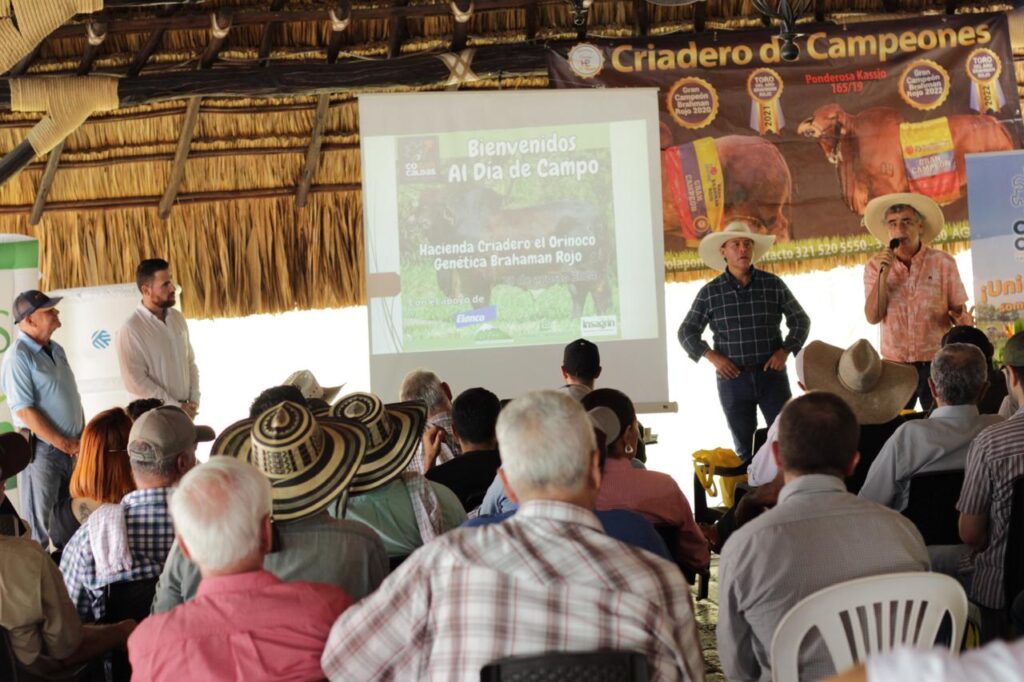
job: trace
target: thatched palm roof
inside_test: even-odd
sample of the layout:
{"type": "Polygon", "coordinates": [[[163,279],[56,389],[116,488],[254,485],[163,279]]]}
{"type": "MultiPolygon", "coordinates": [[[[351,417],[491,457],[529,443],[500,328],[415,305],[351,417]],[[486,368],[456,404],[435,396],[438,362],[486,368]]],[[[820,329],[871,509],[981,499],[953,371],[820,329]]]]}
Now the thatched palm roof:
{"type": "MultiPolygon", "coordinates": [[[[37,162],[0,188],[0,231],[30,234],[40,239],[45,288],[89,286],[130,280],[139,258],[161,254],[170,259],[185,291],[182,302],[190,317],[216,317],[363,303],[360,175],[355,91],[323,97],[311,96],[255,99],[201,99],[190,105],[197,116],[191,140],[181,138],[190,104],[188,99],[138,106],[94,116],[50,156],[51,173],[46,174],[47,158],[37,162]],[[296,205],[319,105],[323,112],[320,154],[313,154],[306,206],[296,205]],[[158,205],[170,186],[178,191],[166,219],[160,218],[158,205]],[[173,172],[178,148],[187,154],[179,184],[173,172]]],[[[104,14],[78,17],[60,28],[12,70],[12,74],[155,74],[196,70],[200,66],[221,70],[261,65],[352,64],[481,45],[518,45],[577,37],[568,0],[477,0],[468,23],[455,22],[450,2],[407,2],[354,4],[305,0],[211,0],[182,6],[108,10],[104,14]],[[215,41],[210,28],[214,11],[222,28],[230,24],[228,36],[215,41]],[[349,23],[332,23],[329,9],[349,23]]],[[[594,0],[585,29],[590,36],[612,37],[763,26],[749,2],[722,0],[680,7],[655,6],[642,0],[594,0]]],[[[820,18],[849,21],[951,10],[950,3],[927,0],[865,0],[849,3],[820,0],[814,6],[820,18]]],[[[40,116],[0,112],[0,154],[17,146],[40,116]]],[[[541,71],[501,77],[502,88],[546,87],[547,78],[541,71]]],[[[1024,85],[1024,45],[1017,45],[1016,77],[1024,85]]],[[[1007,5],[960,6],[957,11],[1007,9],[1007,5]]],[[[471,87],[497,88],[498,78],[487,78],[471,87]]],[[[440,83],[417,83],[416,88],[442,88],[440,83]]],[[[469,0],[458,0],[457,8],[469,9],[469,0]]]]}

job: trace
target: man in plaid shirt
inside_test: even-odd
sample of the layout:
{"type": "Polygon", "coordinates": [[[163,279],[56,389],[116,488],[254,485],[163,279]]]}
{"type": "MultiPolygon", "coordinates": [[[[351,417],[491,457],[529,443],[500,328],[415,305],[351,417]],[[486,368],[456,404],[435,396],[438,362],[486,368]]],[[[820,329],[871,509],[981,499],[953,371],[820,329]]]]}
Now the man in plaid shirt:
{"type": "Polygon", "coordinates": [[[607,537],[592,510],[602,480],[593,428],[579,403],[564,393],[544,390],[515,399],[500,415],[496,431],[504,465],[501,474],[520,510],[503,524],[453,530],[419,549],[373,593],[342,614],[333,626],[320,664],[331,680],[479,680],[481,668],[496,659],[516,655],[608,649],[640,651],[648,660],[653,680],[704,680],[704,668],[688,587],[678,567],[658,556],[607,537]]]}
{"type": "Polygon", "coordinates": [[[771,424],[791,395],[786,368],[787,357],[800,351],[811,328],[809,318],[783,281],[778,276],[755,268],[753,264],[763,256],[774,242],[774,237],[753,233],[745,223],[736,221],[727,225],[723,231],[707,235],[700,242],[699,255],[710,268],[724,271],[700,290],[678,331],[678,338],[685,351],[695,362],[704,357],[714,365],[718,378],[718,393],[734,442],[737,455],[746,462],[751,458],[753,435],[757,425],[756,411],[759,407],[767,424],[771,424]],[[701,337],[709,323],[713,333],[713,350],[701,337]],[[780,325],[784,315],[789,334],[783,340],[780,325]]]}
{"type": "Polygon", "coordinates": [[[196,464],[195,452],[198,433],[190,418],[178,406],[163,406],[143,414],[133,425],[130,433],[128,449],[136,490],[126,495],[118,505],[103,505],[93,512],[64,549],[60,566],[70,597],[83,621],[97,621],[106,614],[105,587],[114,583],[159,577],[174,540],[174,530],[168,508],[168,494],[180,478],[196,464]]]}

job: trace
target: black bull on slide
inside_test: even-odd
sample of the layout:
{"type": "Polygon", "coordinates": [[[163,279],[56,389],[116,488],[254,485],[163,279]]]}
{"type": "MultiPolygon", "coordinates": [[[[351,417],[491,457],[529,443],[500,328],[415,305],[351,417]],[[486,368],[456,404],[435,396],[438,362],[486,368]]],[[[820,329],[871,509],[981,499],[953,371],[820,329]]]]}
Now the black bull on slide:
{"type": "Polygon", "coordinates": [[[524,207],[504,208],[505,197],[487,187],[470,185],[437,190],[426,190],[420,194],[414,220],[422,227],[426,241],[432,244],[469,244],[484,266],[443,268],[437,270],[438,286],[447,297],[466,297],[485,305],[490,304],[493,288],[498,285],[514,286],[528,290],[545,289],[556,284],[566,284],[572,300],[572,316],[580,319],[588,296],[592,297],[597,314],[606,314],[611,308],[611,286],[609,279],[614,277],[614,251],[608,227],[602,213],[592,203],[581,200],[563,200],[524,207]],[[514,242],[531,244],[527,249],[509,248],[514,242]]]}

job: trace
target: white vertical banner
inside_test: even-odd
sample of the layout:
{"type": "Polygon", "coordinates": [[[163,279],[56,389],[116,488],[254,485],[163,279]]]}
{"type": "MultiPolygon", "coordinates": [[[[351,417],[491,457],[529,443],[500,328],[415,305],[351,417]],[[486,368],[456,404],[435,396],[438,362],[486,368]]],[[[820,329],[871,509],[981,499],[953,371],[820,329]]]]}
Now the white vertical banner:
{"type": "MultiPolygon", "coordinates": [[[[39,277],[39,245],[37,240],[23,235],[0,234],[0,361],[11,345],[16,331],[13,318],[12,309],[14,300],[20,292],[38,287],[39,277]]],[[[6,395],[0,394],[0,434],[13,431],[12,417],[6,395]]]]}
{"type": "Polygon", "coordinates": [[[114,341],[117,332],[139,304],[141,294],[134,283],[61,290],[46,293],[64,298],[59,305],[62,325],[53,337],[65,350],[70,365],[74,373],[81,397],[86,421],[102,411],[117,406],[125,406],[131,400],[121,378],[114,341]]]}

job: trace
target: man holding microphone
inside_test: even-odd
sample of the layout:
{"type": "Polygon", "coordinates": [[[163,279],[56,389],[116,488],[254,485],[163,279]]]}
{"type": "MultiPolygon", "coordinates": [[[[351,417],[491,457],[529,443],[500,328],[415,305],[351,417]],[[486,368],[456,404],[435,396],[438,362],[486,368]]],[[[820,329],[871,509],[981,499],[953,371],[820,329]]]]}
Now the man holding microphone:
{"type": "Polygon", "coordinates": [[[953,325],[973,325],[973,316],[966,307],[967,295],[953,256],[928,246],[941,232],[945,223],[943,212],[935,201],[924,195],[913,193],[895,193],[871,199],[865,210],[863,222],[868,231],[888,248],[874,255],[864,267],[865,317],[870,324],[881,324],[881,354],[884,359],[914,365],[919,377],[918,392],[906,407],[912,408],[918,398],[924,411],[932,407],[932,398],[928,385],[931,360],[940,347],[943,334],[953,325]]]}

